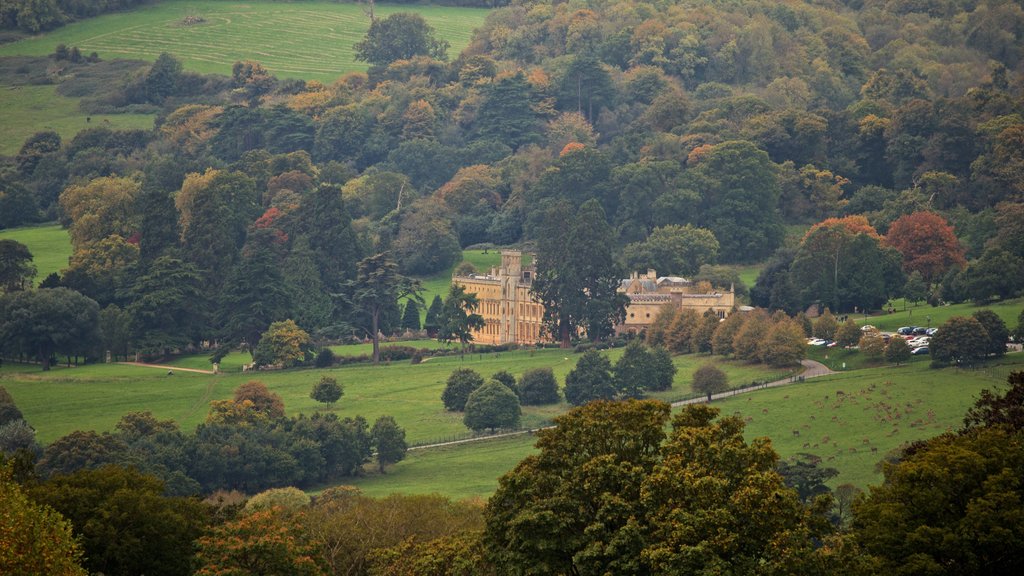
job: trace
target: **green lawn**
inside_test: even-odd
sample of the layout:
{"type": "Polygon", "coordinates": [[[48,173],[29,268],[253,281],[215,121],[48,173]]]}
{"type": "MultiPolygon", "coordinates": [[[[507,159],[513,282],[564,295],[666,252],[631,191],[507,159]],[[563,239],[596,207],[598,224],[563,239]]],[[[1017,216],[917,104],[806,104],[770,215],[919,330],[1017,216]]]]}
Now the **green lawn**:
{"type": "Polygon", "coordinates": [[[60,271],[68,266],[68,259],[72,253],[72,247],[67,231],[56,223],[0,230],[0,239],[12,239],[26,245],[33,255],[33,260],[37,270],[36,283],[41,282],[50,273],[60,271]]]}
{"type": "Polygon", "coordinates": [[[1017,325],[1018,316],[1024,308],[1024,298],[1018,298],[979,306],[971,303],[956,304],[934,307],[923,303],[916,305],[908,305],[906,311],[901,304],[894,314],[882,314],[864,317],[859,315],[851,317],[861,324],[871,324],[884,331],[894,331],[901,326],[939,326],[953,316],[969,316],[980,309],[990,309],[1000,316],[1011,330],[1017,325]]]}
{"type": "Polygon", "coordinates": [[[823,465],[836,468],[841,473],[829,483],[833,486],[849,482],[862,488],[881,482],[881,474],[876,465],[886,453],[910,441],[928,438],[959,427],[965,413],[983,388],[998,389],[1010,372],[1024,369],[1024,355],[1012,354],[973,371],[950,368],[939,370],[929,368],[928,362],[917,362],[899,367],[883,367],[859,370],[811,380],[801,384],[767,390],[716,402],[724,414],[738,414],[747,421],[747,438],[767,436],[783,458],[806,452],[821,457],[823,465]]]}
{"type": "Polygon", "coordinates": [[[0,124],[0,155],[13,155],[17,153],[26,139],[36,132],[47,129],[56,130],[66,141],[85,128],[101,126],[117,129],[149,129],[153,127],[154,115],[132,114],[92,115],[79,110],[79,99],[57,95],[55,85],[32,86],[28,85],[13,86],[5,85],[0,80],[0,108],[3,112],[0,124]]]}
{"type": "MultiPolygon", "coordinates": [[[[240,3],[211,0],[170,0],[126,12],[109,14],[77,22],[50,32],[0,47],[0,56],[49,54],[60,43],[77,47],[86,54],[95,51],[103,58],[131,58],[153,61],[161,52],[170,52],[182,60],[187,69],[205,73],[230,74],[232,63],[242,60],[258,60],[277,76],[332,81],[347,72],[365,70],[367,64],[355,61],[352,46],[363,38],[370,24],[362,4],[313,1],[276,2],[261,0],[240,3]],[[201,16],[206,22],[194,25],[181,24],[186,16],[201,16]]],[[[469,43],[473,29],[482,25],[488,9],[432,6],[376,4],[375,15],[382,18],[399,11],[420,13],[436,31],[436,35],[450,42],[449,56],[453,58],[469,43]]]]}
{"type": "MultiPolygon", "coordinates": [[[[190,431],[205,418],[210,400],[229,398],[235,387],[249,380],[260,380],[283,398],[288,414],[332,410],[343,416],[363,415],[371,421],[381,415],[392,415],[406,430],[410,444],[425,444],[470,436],[459,414],[444,411],[440,398],[448,375],[459,366],[475,369],[485,377],[504,369],[518,376],[528,368],[551,367],[561,383],[568,371],[574,367],[579,355],[563,350],[551,349],[430,358],[417,366],[406,361],[376,366],[361,363],[328,370],[313,369],[242,373],[239,366],[249,360],[246,354],[230,354],[221,365],[223,373],[217,376],[177,371],[170,376],[162,369],[112,364],[57,369],[45,374],[36,366],[14,367],[8,363],[0,374],[0,383],[10,391],[29,422],[35,427],[44,444],[75,430],[111,430],[123,414],[150,409],[159,418],[176,420],[185,431],[190,431]],[[335,407],[325,407],[308,397],[312,387],[323,375],[331,375],[345,386],[345,394],[335,407]]],[[[689,355],[676,357],[678,371],[674,389],[654,395],[663,400],[674,400],[690,396],[690,377],[695,369],[710,358],[689,355]]],[[[785,372],[734,362],[719,362],[733,386],[785,376],[785,372]]],[[[569,407],[564,404],[524,408],[523,427],[540,427],[569,407]]],[[[196,355],[165,362],[174,366],[208,369],[207,355],[196,355]]],[[[622,349],[607,352],[613,362],[621,355],[622,349]]]]}
{"type": "Polygon", "coordinates": [[[384,476],[374,471],[363,477],[351,479],[347,483],[357,486],[368,495],[379,497],[394,493],[411,494],[442,494],[454,499],[488,498],[496,489],[500,476],[513,469],[520,460],[534,452],[535,436],[530,433],[519,436],[409,452],[405,460],[389,468],[384,476]]]}
{"type": "MultiPolygon", "coordinates": [[[[460,263],[444,271],[428,277],[419,278],[423,288],[421,295],[425,304],[421,311],[421,320],[425,320],[426,310],[435,295],[440,295],[443,299],[448,293],[453,272],[460,263]]],[[[479,273],[488,273],[492,267],[500,266],[501,262],[500,248],[489,250],[463,250],[463,261],[471,263],[479,273]]],[[[523,258],[529,263],[530,259],[528,256],[523,258]]]]}

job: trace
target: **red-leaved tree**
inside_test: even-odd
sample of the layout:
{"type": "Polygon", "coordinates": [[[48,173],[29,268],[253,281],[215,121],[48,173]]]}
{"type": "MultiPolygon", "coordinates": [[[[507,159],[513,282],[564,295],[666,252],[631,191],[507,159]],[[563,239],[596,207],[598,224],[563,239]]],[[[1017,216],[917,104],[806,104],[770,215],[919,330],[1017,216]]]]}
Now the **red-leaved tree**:
{"type": "Polygon", "coordinates": [[[941,278],[949,268],[956,265],[963,266],[966,262],[963,248],[956,237],[952,226],[940,215],[930,212],[918,212],[898,218],[891,226],[885,240],[887,244],[897,249],[902,255],[905,272],[919,271],[926,281],[932,282],[941,278]]]}

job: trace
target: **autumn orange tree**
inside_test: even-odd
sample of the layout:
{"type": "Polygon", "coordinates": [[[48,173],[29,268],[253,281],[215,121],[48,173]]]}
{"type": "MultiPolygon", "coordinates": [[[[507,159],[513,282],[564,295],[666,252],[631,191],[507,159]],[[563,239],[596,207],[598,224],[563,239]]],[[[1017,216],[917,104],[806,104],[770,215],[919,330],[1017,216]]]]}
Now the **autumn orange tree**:
{"type": "Polygon", "coordinates": [[[919,271],[927,282],[938,281],[951,267],[965,265],[964,249],[960,244],[951,225],[941,216],[932,212],[917,212],[900,217],[891,225],[885,239],[886,244],[897,249],[902,255],[904,269],[908,272],[919,271]]]}
{"type": "Polygon", "coordinates": [[[37,504],[28,498],[12,478],[10,466],[0,466],[0,530],[0,573],[33,576],[83,576],[87,573],[80,565],[82,550],[72,533],[72,525],[57,512],[48,506],[37,504]]]}
{"type": "Polygon", "coordinates": [[[302,533],[299,516],[281,513],[279,509],[260,510],[218,527],[209,535],[198,539],[198,561],[201,567],[194,573],[198,576],[212,576],[254,574],[288,574],[296,576],[322,576],[324,572],[319,565],[315,546],[305,541],[302,533]]]}

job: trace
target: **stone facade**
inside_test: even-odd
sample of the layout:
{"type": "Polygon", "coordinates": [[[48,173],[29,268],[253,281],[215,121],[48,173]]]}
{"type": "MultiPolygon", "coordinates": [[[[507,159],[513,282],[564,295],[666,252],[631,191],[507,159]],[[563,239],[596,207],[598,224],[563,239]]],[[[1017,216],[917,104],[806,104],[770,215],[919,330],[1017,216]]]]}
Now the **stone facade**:
{"type": "Polygon", "coordinates": [[[654,270],[649,270],[644,274],[635,273],[628,279],[622,280],[619,290],[627,295],[629,300],[624,321],[616,327],[616,334],[630,333],[639,333],[647,329],[665,306],[673,306],[679,309],[692,309],[701,315],[711,308],[721,319],[730,314],[736,304],[734,288],[730,286],[729,290],[716,290],[708,282],[693,282],[684,278],[673,276],[658,277],[654,270]]]}
{"type": "MultiPolygon", "coordinates": [[[[528,345],[555,341],[543,331],[543,305],[532,298],[530,290],[537,269],[532,265],[523,265],[521,251],[503,250],[501,267],[491,269],[487,274],[474,274],[453,277],[452,281],[465,289],[467,293],[476,293],[479,303],[476,313],[482,316],[485,324],[483,329],[473,332],[473,341],[482,344],[505,344],[528,345]]],[[[675,276],[658,277],[653,269],[644,274],[635,273],[629,278],[621,281],[619,291],[626,294],[629,300],[624,321],[616,327],[616,333],[638,333],[648,328],[665,306],[693,309],[702,315],[707,309],[713,309],[721,319],[730,314],[735,305],[735,295],[732,287],[727,291],[716,291],[708,283],[696,282],[675,276]]]]}
{"type": "Polygon", "coordinates": [[[476,312],[483,317],[485,324],[483,329],[473,332],[473,342],[484,344],[507,344],[528,345],[552,341],[544,333],[542,325],[543,306],[532,298],[529,292],[536,272],[535,266],[522,264],[522,252],[503,249],[501,267],[491,269],[488,274],[474,274],[453,277],[453,283],[460,285],[469,293],[476,293],[479,303],[476,312]]]}

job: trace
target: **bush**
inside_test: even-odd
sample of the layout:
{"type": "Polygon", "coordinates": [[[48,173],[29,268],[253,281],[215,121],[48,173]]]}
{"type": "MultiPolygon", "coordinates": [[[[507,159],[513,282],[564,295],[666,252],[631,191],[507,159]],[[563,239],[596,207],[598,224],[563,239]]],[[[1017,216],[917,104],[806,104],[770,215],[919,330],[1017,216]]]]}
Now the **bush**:
{"type": "Polygon", "coordinates": [[[244,510],[248,513],[273,508],[279,508],[286,511],[296,511],[302,508],[309,506],[311,502],[311,498],[303,491],[293,487],[280,488],[270,489],[255,495],[245,504],[244,510]]]}
{"type": "Polygon", "coordinates": [[[698,368],[694,373],[692,386],[694,391],[706,395],[709,403],[713,394],[719,393],[728,390],[727,383],[727,376],[723,371],[713,364],[706,364],[698,368]]]}
{"type": "Polygon", "coordinates": [[[517,387],[512,389],[517,392],[520,403],[524,405],[543,405],[559,403],[560,397],[557,381],[551,368],[536,368],[525,371],[521,377],[517,387]]]}
{"type": "Polygon", "coordinates": [[[331,366],[335,363],[335,353],[329,348],[325,348],[316,355],[315,366],[318,368],[327,368],[331,366]]]}
{"type": "Polygon", "coordinates": [[[465,406],[464,422],[466,426],[477,432],[485,429],[512,428],[518,425],[521,412],[519,401],[514,392],[496,380],[490,380],[475,390],[470,394],[465,406]]]}
{"type": "Polygon", "coordinates": [[[324,376],[314,387],[310,395],[311,398],[323,403],[332,404],[338,400],[343,394],[343,388],[333,377],[324,376]]]}
{"type": "Polygon", "coordinates": [[[492,375],[490,379],[496,380],[506,386],[511,390],[516,391],[517,389],[517,385],[515,377],[507,371],[502,370],[492,375]]]}
{"type": "Polygon", "coordinates": [[[442,400],[445,407],[448,411],[463,411],[471,393],[484,384],[483,378],[474,370],[466,368],[459,368],[452,372],[447,381],[445,389],[442,395],[442,400]]]}

